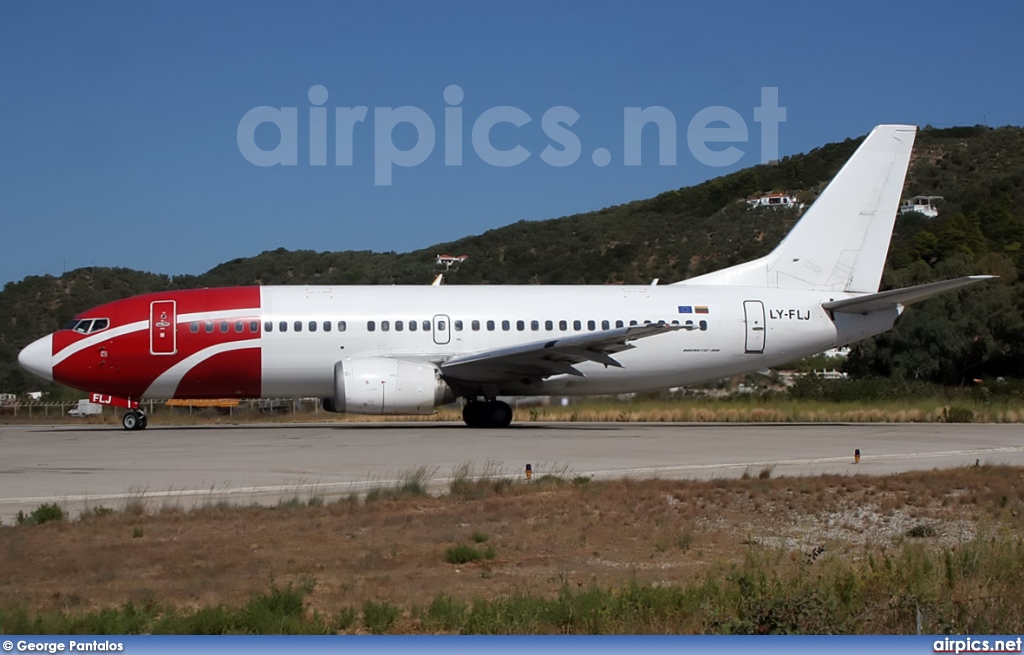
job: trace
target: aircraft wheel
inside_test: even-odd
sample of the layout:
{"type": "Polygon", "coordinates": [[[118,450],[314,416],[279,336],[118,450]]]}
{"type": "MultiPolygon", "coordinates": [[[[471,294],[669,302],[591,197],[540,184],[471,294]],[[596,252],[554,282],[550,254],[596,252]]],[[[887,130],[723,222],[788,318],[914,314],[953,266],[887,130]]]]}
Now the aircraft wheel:
{"type": "Polygon", "coordinates": [[[145,429],[148,423],[147,417],[143,413],[136,410],[134,410],[125,414],[121,421],[124,429],[132,431],[145,429]]]}
{"type": "Polygon", "coordinates": [[[138,429],[139,419],[138,415],[134,412],[128,412],[123,416],[122,421],[123,428],[126,430],[134,430],[138,429]]]}
{"type": "Polygon", "coordinates": [[[486,401],[482,402],[473,400],[465,405],[463,412],[463,419],[467,426],[473,428],[507,428],[512,421],[513,412],[509,404],[499,401],[486,401]]]}
{"type": "Polygon", "coordinates": [[[506,428],[511,424],[513,417],[513,410],[507,403],[500,401],[492,401],[488,403],[488,413],[489,423],[491,427],[502,428],[506,428]]]}
{"type": "Polygon", "coordinates": [[[485,427],[483,414],[484,404],[475,400],[467,403],[463,410],[463,420],[468,427],[473,428],[485,427]]]}

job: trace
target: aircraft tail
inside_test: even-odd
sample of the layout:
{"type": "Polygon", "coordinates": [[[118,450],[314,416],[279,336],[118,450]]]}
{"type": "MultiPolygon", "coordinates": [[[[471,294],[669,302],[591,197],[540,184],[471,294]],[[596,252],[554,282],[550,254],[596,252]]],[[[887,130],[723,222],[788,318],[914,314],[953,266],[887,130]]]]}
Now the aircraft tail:
{"type": "Polygon", "coordinates": [[[771,253],[760,259],[676,283],[683,285],[726,285],[771,288],[821,290],[857,293],[874,293],[878,290],[900,201],[917,128],[911,125],[880,125],[873,130],[785,238],[771,253]]]}

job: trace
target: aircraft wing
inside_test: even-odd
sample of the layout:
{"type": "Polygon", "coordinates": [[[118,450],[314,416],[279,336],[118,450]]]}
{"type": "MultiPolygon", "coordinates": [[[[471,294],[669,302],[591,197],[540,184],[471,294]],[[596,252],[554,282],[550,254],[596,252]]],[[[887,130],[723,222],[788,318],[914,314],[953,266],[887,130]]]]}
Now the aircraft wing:
{"type": "Polygon", "coordinates": [[[622,367],[611,355],[634,347],[630,342],[638,339],[685,329],[685,326],[658,323],[639,326],[625,327],[551,339],[515,346],[479,352],[455,357],[440,365],[443,376],[460,380],[476,382],[496,382],[525,377],[538,377],[543,378],[558,374],[583,375],[574,365],[588,361],[616,367],[622,367]]]}
{"type": "Polygon", "coordinates": [[[892,308],[898,305],[906,305],[952,290],[998,277],[987,275],[976,275],[881,292],[840,300],[823,303],[823,308],[829,311],[846,313],[863,314],[892,308]]]}

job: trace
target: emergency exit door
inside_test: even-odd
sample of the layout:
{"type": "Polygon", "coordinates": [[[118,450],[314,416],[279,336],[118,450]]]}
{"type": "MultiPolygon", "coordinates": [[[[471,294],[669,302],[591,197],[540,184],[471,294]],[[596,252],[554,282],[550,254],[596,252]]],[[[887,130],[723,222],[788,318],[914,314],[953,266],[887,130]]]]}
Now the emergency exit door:
{"type": "Polygon", "coordinates": [[[451,336],[450,331],[451,330],[449,317],[446,315],[435,315],[432,320],[433,330],[433,337],[435,344],[442,345],[449,344],[451,336]]]}
{"type": "Polygon", "coordinates": [[[764,352],[766,327],[765,314],[763,302],[759,301],[744,301],[744,309],[746,330],[745,343],[745,352],[759,354],[764,352]]]}
{"type": "Polygon", "coordinates": [[[176,355],[176,301],[167,301],[156,301],[151,303],[150,322],[150,352],[154,355],[176,355]]]}

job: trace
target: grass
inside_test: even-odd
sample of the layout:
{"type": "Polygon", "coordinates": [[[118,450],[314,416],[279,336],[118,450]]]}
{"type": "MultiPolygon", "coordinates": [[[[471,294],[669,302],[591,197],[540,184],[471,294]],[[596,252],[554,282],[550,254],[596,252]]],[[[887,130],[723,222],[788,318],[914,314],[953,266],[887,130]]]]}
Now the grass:
{"type": "MultiPolygon", "coordinates": [[[[371,634],[426,632],[477,634],[839,634],[865,632],[892,634],[912,634],[921,615],[928,633],[952,632],[982,634],[1016,632],[1024,619],[1024,607],[1018,602],[1020,584],[1024,582],[1024,548],[1018,538],[978,538],[951,549],[930,551],[906,545],[888,552],[875,552],[857,560],[834,558],[816,561],[793,560],[781,549],[749,551],[740,563],[719,564],[716,569],[678,585],[657,585],[634,580],[618,587],[563,584],[552,597],[522,589],[467,601],[440,592],[425,606],[403,606],[367,598],[362,605],[362,627],[371,634]]],[[[62,633],[67,634],[319,634],[352,630],[357,624],[357,612],[348,606],[334,613],[333,621],[307,604],[308,589],[289,586],[255,594],[244,606],[234,608],[221,605],[184,609],[165,606],[151,599],[138,604],[130,602],[116,608],[86,612],[63,611],[31,612],[22,606],[0,609],[0,629],[6,634],[62,633]]]]}
{"type": "MultiPolygon", "coordinates": [[[[80,519],[0,527],[0,569],[6,572],[0,591],[0,633],[433,633],[681,633],[844,632],[899,633],[913,631],[919,610],[927,632],[1013,632],[1024,620],[1018,593],[1024,580],[1024,468],[979,465],[880,477],[831,475],[791,478],[751,470],[746,479],[680,480],[593,480],[580,486],[561,474],[551,484],[510,480],[499,495],[489,485],[498,477],[489,473],[483,497],[402,495],[383,502],[302,502],[288,508],[206,507],[194,510],[89,512],[80,519]]],[[[385,486],[400,489],[420,476],[409,474],[385,486]]],[[[454,491],[476,490],[468,476],[454,491]]]]}
{"type": "MultiPolygon", "coordinates": [[[[1024,399],[1014,393],[994,392],[985,387],[955,388],[927,387],[911,389],[905,394],[893,392],[900,384],[889,381],[854,381],[870,391],[882,387],[891,392],[863,400],[843,400],[849,396],[801,397],[785,392],[737,395],[720,398],[686,396],[656,400],[637,398],[623,401],[600,399],[581,400],[564,407],[556,405],[515,408],[515,421],[520,422],[788,422],[891,422],[1024,423],[1024,399]]],[[[149,416],[153,425],[190,425],[283,422],[309,422],[448,421],[461,422],[461,409],[452,406],[440,408],[436,414],[424,416],[369,416],[332,414],[305,409],[287,414],[263,414],[253,411],[239,411],[230,416],[204,412],[192,414],[158,410],[149,416]]],[[[119,425],[119,416],[111,414],[86,420],[47,417],[45,421],[119,425]]],[[[0,422],[39,422],[39,418],[20,416],[3,417],[0,422]]]]}
{"type": "Polygon", "coordinates": [[[427,485],[436,472],[436,468],[421,466],[401,472],[396,480],[392,483],[373,487],[368,490],[364,499],[366,503],[372,503],[382,501],[413,497],[423,497],[428,495],[427,485]]]}
{"type": "Polygon", "coordinates": [[[515,421],[558,422],[755,422],[778,423],[801,422],[941,422],[1012,423],[1024,422],[1024,402],[1013,398],[990,400],[950,399],[943,397],[864,401],[834,401],[788,398],[784,395],[717,399],[686,398],[670,401],[633,401],[628,403],[593,400],[565,407],[551,406],[516,411],[515,421]]]}

